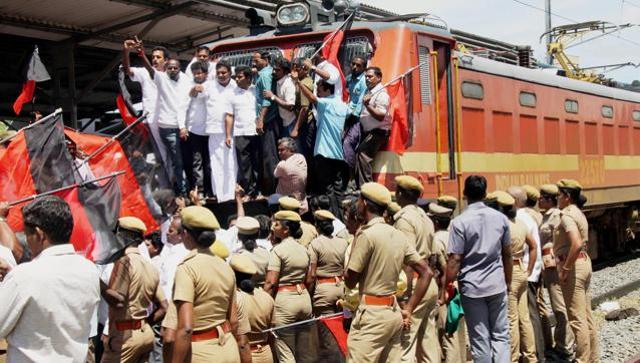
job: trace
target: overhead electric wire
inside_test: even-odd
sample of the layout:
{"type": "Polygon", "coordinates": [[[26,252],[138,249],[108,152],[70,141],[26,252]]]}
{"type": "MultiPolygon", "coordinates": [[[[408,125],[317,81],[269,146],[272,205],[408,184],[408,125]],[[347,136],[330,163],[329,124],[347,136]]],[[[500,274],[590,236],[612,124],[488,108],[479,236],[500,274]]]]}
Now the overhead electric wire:
{"type": "Polygon", "coordinates": [[[625,4],[630,5],[639,9],[640,9],[640,5],[638,5],[634,3],[627,0],[622,0],[622,5],[624,6],[625,4]]]}

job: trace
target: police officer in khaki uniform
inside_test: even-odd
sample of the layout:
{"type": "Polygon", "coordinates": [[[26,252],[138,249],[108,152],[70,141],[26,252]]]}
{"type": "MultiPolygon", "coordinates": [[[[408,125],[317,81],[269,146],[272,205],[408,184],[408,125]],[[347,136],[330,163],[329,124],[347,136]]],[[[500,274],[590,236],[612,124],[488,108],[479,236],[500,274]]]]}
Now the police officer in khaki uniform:
{"type": "Polygon", "coordinates": [[[395,221],[394,217],[402,208],[399,204],[395,202],[391,202],[388,206],[385,212],[384,216],[385,222],[391,225],[394,225],[395,221]]]}
{"type": "Polygon", "coordinates": [[[452,213],[456,210],[458,202],[458,201],[455,197],[448,195],[440,195],[436,200],[436,204],[438,205],[452,210],[452,213]]]}
{"type": "MultiPolygon", "coordinates": [[[[438,332],[441,348],[442,361],[446,363],[466,363],[466,325],[463,318],[459,321],[457,330],[452,334],[447,334],[445,330],[445,324],[447,317],[447,305],[445,304],[444,287],[440,291],[439,306],[437,312],[437,322],[438,332]]],[[[448,208],[436,203],[430,203],[428,215],[432,220],[434,224],[435,232],[433,240],[434,250],[436,257],[436,263],[435,270],[438,271],[437,276],[440,281],[439,285],[443,287],[445,278],[447,258],[446,252],[449,235],[448,230],[452,215],[453,209],[448,208]]]]}
{"type": "Polygon", "coordinates": [[[521,354],[523,362],[536,362],[535,337],[529,315],[527,296],[527,278],[535,266],[536,246],[534,239],[528,232],[526,224],[520,220],[516,219],[516,212],[515,199],[507,193],[502,191],[497,191],[493,194],[497,199],[500,211],[507,216],[509,220],[513,265],[511,285],[508,298],[508,314],[511,342],[511,359],[512,363],[519,363],[521,354]],[[528,247],[530,257],[528,266],[524,266],[523,259],[526,247],[528,247]]]}
{"type": "MultiPolygon", "coordinates": [[[[559,191],[558,187],[554,184],[546,184],[540,187],[540,197],[538,202],[539,208],[543,213],[543,217],[539,231],[540,239],[542,246],[542,255],[544,268],[543,273],[543,279],[544,285],[547,289],[552,309],[556,322],[555,328],[553,331],[553,337],[548,337],[549,343],[545,342],[560,358],[567,359],[571,357],[574,343],[573,335],[568,326],[567,314],[564,300],[559,282],[555,259],[553,253],[553,236],[560,223],[561,217],[561,211],[557,207],[557,198],[559,191]]],[[[549,319],[543,319],[543,325],[550,325],[549,319]]]]}
{"type": "Polygon", "coordinates": [[[243,217],[239,217],[235,225],[238,231],[238,239],[243,245],[241,249],[236,253],[248,256],[256,266],[257,270],[252,279],[257,286],[262,286],[264,283],[267,268],[269,260],[269,251],[263,247],[256,244],[256,240],[260,229],[260,225],[258,220],[252,217],[245,216],[243,217]]]}
{"type": "Polygon", "coordinates": [[[142,243],[146,227],[142,221],[135,217],[123,217],[118,220],[116,234],[118,239],[125,242],[125,246],[122,255],[115,261],[108,287],[102,293],[109,306],[109,340],[102,358],[102,362],[136,362],[147,359],[153,348],[154,340],[154,333],[148,322],[159,322],[163,316],[167,305],[162,290],[159,286],[159,275],[153,264],[140,255],[137,245],[142,243]],[[148,309],[151,305],[159,307],[153,314],[149,316],[148,309]]]}
{"type": "Polygon", "coordinates": [[[209,209],[199,206],[185,207],[181,212],[183,231],[183,243],[190,252],[177,267],[174,285],[173,299],[177,314],[177,328],[172,361],[177,362],[189,361],[194,362],[239,362],[242,357],[250,356],[248,346],[238,345],[234,336],[237,331],[237,311],[234,303],[235,295],[235,277],[233,272],[225,261],[213,253],[211,249],[216,237],[214,231],[220,228],[218,221],[209,209]]]}
{"type": "MultiPolygon", "coordinates": [[[[302,232],[302,236],[296,239],[299,243],[306,247],[312,240],[318,236],[318,233],[313,225],[305,221],[300,220],[300,225],[302,232]]],[[[299,214],[301,206],[300,202],[296,199],[291,197],[282,197],[278,200],[279,204],[280,210],[291,211],[295,212],[299,214]]]]}
{"type": "Polygon", "coordinates": [[[427,263],[407,240],[407,236],[384,222],[382,215],[391,201],[391,195],[387,188],[377,183],[366,183],[361,186],[361,193],[357,201],[357,208],[360,219],[365,223],[356,234],[345,273],[345,285],[352,290],[358,283],[360,296],[359,305],[351,325],[347,344],[348,348],[348,360],[354,362],[399,362],[402,356],[401,334],[403,329],[410,329],[413,321],[412,314],[422,300],[432,279],[432,273],[427,263]],[[413,294],[401,309],[396,300],[395,294],[400,273],[405,265],[409,265],[418,275],[413,294]]]}
{"type": "MultiPolygon", "coordinates": [[[[394,215],[394,227],[405,234],[411,244],[427,263],[434,256],[433,236],[435,231],[433,223],[423,210],[416,204],[423,191],[423,187],[419,180],[411,176],[403,175],[395,178],[397,186],[396,197],[398,204],[403,208],[394,215]]],[[[426,293],[416,308],[412,316],[412,323],[410,329],[403,331],[402,338],[403,355],[402,362],[440,362],[439,351],[437,343],[436,310],[438,295],[437,281],[433,278],[426,293]]],[[[406,266],[405,271],[408,277],[409,287],[406,294],[410,294],[417,275],[412,272],[410,267],[406,266]]],[[[431,265],[435,265],[435,260],[431,265]]]]}
{"type": "Polygon", "coordinates": [[[526,206],[524,209],[533,219],[539,227],[541,225],[543,217],[541,213],[537,210],[535,208],[540,196],[540,193],[538,189],[530,185],[523,185],[521,188],[523,189],[526,195],[526,206]]]}
{"type": "Polygon", "coordinates": [[[569,322],[575,337],[576,346],[575,353],[575,361],[579,363],[589,362],[594,363],[599,362],[598,336],[591,313],[590,281],[592,273],[591,261],[586,251],[588,238],[588,223],[585,216],[576,204],[579,200],[582,187],[577,181],[569,179],[562,179],[557,184],[559,189],[558,204],[561,209],[561,219],[559,227],[555,230],[553,251],[556,259],[556,267],[568,314],[569,322]]]}
{"type": "Polygon", "coordinates": [[[238,308],[239,326],[238,334],[246,334],[249,340],[252,360],[253,363],[273,363],[273,357],[269,342],[269,334],[261,332],[270,328],[274,310],[274,299],[260,288],[255,288],[253,281],[253,276],[258,272],[257,267],[248,255],[244,254],[238,254],[232,256],[230,260],[230,266],[235,271],[237,290],[236,303],[238,308]]]}
{"type": "MultiPolygon", "coordinates": [[[[305,247],[296,241],[302,236],[301,219],[298,213],[291,211],[280,211],[274,214],[274,222],[272,226],[272,235],[274,247],[271,251],[264,289],[268,293],[275,297],[275,312],[273,322],[274,327],[285,325],[308,319],[312,316],[312,309],[310,296],[304,284],[308,270],[310,260],[305,247]]],[[[313,353],[307,344],[311,338],[310,328],[302,328],[295,331],[291,329],[283,329],[276,332],[278,336],[275,343],[276,355],[280,363],[294,362],[298,359],[307,362],[307,355],[313,353]],[[298,343],[302,349],[297,349],[298,343]]]]}

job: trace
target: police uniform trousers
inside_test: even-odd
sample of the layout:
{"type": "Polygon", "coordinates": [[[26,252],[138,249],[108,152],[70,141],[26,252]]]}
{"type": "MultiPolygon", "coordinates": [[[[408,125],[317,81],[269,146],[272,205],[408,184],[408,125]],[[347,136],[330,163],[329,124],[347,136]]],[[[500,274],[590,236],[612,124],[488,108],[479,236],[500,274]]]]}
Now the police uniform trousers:
{"type": "Polygon", "coordinates": [[[274,363],[272,351],[270,345],[259,345],[261,346],[251,347],[252,363],[274,363]]]}
{"type": "Polygon", "coordinates": [[[567,313],[561,287],[559,283],[558,275],[556,267],[546,268],[543,272],[543,280],[548,292],[551,307],[555,317],[556,323],[553,333],[553,346],[555,349],[564,353],[571,354],[573,350],[574,340],[573,334],[568,324],[567,313]]]}
{"type": "MultiPolygon", "coordinates": [[[[309,357],[318,354],[315,350],[311,349],[314,335],[310,326],[301,326],[281,329],[276,331],[277,338],[275,341],[275,351],[279,363],[286,363],[290,362],[295,363],[297,357],[301,361],[314,361],[309,357]]],[[[303,289],[298,291],[279,291],[276,296],[275,302],[273,323],[274,327],[285,325],[311,318],[312,314],[311,300],[307,290],[303,289]]]]}
{"type": "Polygon", "coordinates": [[[224,202],[235,198],[235,193],[237,169],[237,162],[235,154],[234,139],[235,138],[231,137],[232,143],[230,148],[225,145],[225,133],[221,134],[211,134],[209,137],[209,147],[211,167],[211,183],[213,192],[217,198],[218,203],[224,202]]]}
{"type": "Polygon", "coordinates": [[[346,361],[354,363],[393,362],[399,362],[402,356],[401,336],[402,330],[402,317],[400,308],[396,303],[392,306],[377,306],[367,305],[361,302],[357,309],[350,328],[347,343],[348,354],[346,361]]]}
{"type": "Polygon", "coordinates": [[[441,350],[440,354],[444,363],[466,363],[467,359],[466,338],[466,325],[463,317],[459,320],[457,330],[452,334],[447,334],[445,330],[447,315],[447,305],[440,305],[437,310],[437,325],[441,350]]]}
{"type": "MultiPolygon", "coordinates": [[[[315,317],[331,314],[335,313],[339,311],[336,304],[338,300],[343,298],[344,294],[344,284],[340,279],[336,282],[332,282],[316,283],[313,298],[313,312],[315,317]]],[[[329,362],[339,360],[341,353],[333,335],[323,324],[318,324],[319,351],[318,354],[318,362],[329,362]]]]}
{"type": "MultiPolygon", "coordinates": [[[[240,361],[240,357],[237,343],[235,338],[232,333],[228,332],[223,334],[221,338],[207,340],[194,342],[191,343],[191,350],[192,354],[191,359],[191,363],[207,363],[211,362],[224,363],[236,363],[240,361]]],[[[222,332],[220,328],[218,332],[222,332]]]]}
{"type": "Polygon", "coordinates": [[[600,361],[598,343],[598,336],[591,312],[591,302],[590,283],[592,272],[591,260],[587,257],[578,257],[575,262],[573,269],[568,272],[567,282],[561,285],[563,295],[568,314],[569,323],[574,334],[576,344],[575,355],[575,361],[578,363],[596,363],[600,361]]]}
{"type": "Polygon", "coordinates": [[[104,352],[102,358],[102,363],[114,363],[118,362],[127,363],[136,363],[142,361],[147,361],[150,353],[153,349],[154,345],[154,334],[152,328],[144,321],[141,328],[129,330],[119,331],[111,328],[109,339],[109,344],[104,348],[104,352]]]}
{"type": "Polygon", "coordinates": [[[511,362],[518,363],[521,354],[524,363],[537,361],[535,347],[535,339],[529,314],[527,292],[528,287],[527,276],[527,272],[522,263],[514,262],[513,267],[511,287],[508,300],[508,314],[511,342],[511,362]]]}
{"type": "MultiPolygon", "coordinates": [[[[440,357],[437,341],[436,312],[438,293],[438,288],[435,279],[432,279],[430,284],[423,298],[416,307],[412,315],[410,329],[402,331],[401,343],[403,351],[401,362],[416,362],[421,363],[425,362],[434,363],[440,363],[440,357]]],[[[414,288],[418,279],[413,279],[414,288]]]]}

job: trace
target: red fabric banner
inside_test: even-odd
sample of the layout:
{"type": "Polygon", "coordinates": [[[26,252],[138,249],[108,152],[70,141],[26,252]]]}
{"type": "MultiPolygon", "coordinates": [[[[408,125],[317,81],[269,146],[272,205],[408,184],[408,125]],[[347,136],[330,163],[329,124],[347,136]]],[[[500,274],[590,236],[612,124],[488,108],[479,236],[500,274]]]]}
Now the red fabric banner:
{"type": "Polygon", "coordinates": [[[20,115],[23,105],[32,101],[34,95],[36,84],[36,80],[27,80],[23,85],[21,93],[15,101],[14,100],[13,109],[16,115],[20,115]]]}
{"type": "Polygon", "coordinates": [[[74,222],[73,229],[70,239],[70,243],[72,243],[76,251],[82,254],[93,262],[95,257],[94,252],[97,246],[96,236],[91,223],[88,218],[83,205],[78,196],[79,188],[72,188],[55,194],[66,201],[70,207],[74,222]]]}
{"type": "Polygon", "coordinates": [[[389,113],[392,118],[392,122],[389,139],[386,150],[400,154],[404,153],[410,135],[409,128],[409,123],[407,111],[407,106],[404,83],[405,77],[387,87],[387,91],[390,97],[389,113]]]}
{"type": "Polygon", "coordinates": [[[346,355],[347,351],[347,343],[348,333],[344,330],[343,321],[344,319],[342,315],[324,319],[321,318],[320,320],[329,330],[333,335],[342,353],[346,355]]]}
{"type": "MultiPolygon", "coordinates": [[[[36,194],[36,190],[29,167],[30,163],[24,132],[19,132],[11,141],[0,158],[0,200],[11,202],[26,197],[36,194]]],[[[10,209],[7,220],[13,231],[23,231],[23,226],[22,221],[21,206],[15,206],[10,209]]]]}
{"type": "MultiPolygon", "coordinates": [[[[346,85],[346,80],[339,61],[338,59],[338,55],[345,33],[344,29],[339,29],[336,33],[334,37],[328,42],[322,50],[322,55],[326,60],[337,68],[339,72],[340,76],[340,80],[342,87],[343,92],[342,97],[343,102],[347,102],[349,98],[349,94],[346,85]]],[[[323,40],[323,44],[330,36],[334,33],[329,33],[323,40]]]]}

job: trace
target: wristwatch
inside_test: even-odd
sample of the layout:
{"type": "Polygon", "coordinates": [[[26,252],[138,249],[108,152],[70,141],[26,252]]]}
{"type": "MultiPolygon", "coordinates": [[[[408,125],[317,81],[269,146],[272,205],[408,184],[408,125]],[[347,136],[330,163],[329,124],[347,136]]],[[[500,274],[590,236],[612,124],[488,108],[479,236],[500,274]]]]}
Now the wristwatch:
{"type": "Polygon", "coordinates": [[[271,101],[275,101],[276,97],[275,95],[272,95],[270,98],[271,101]]]}

